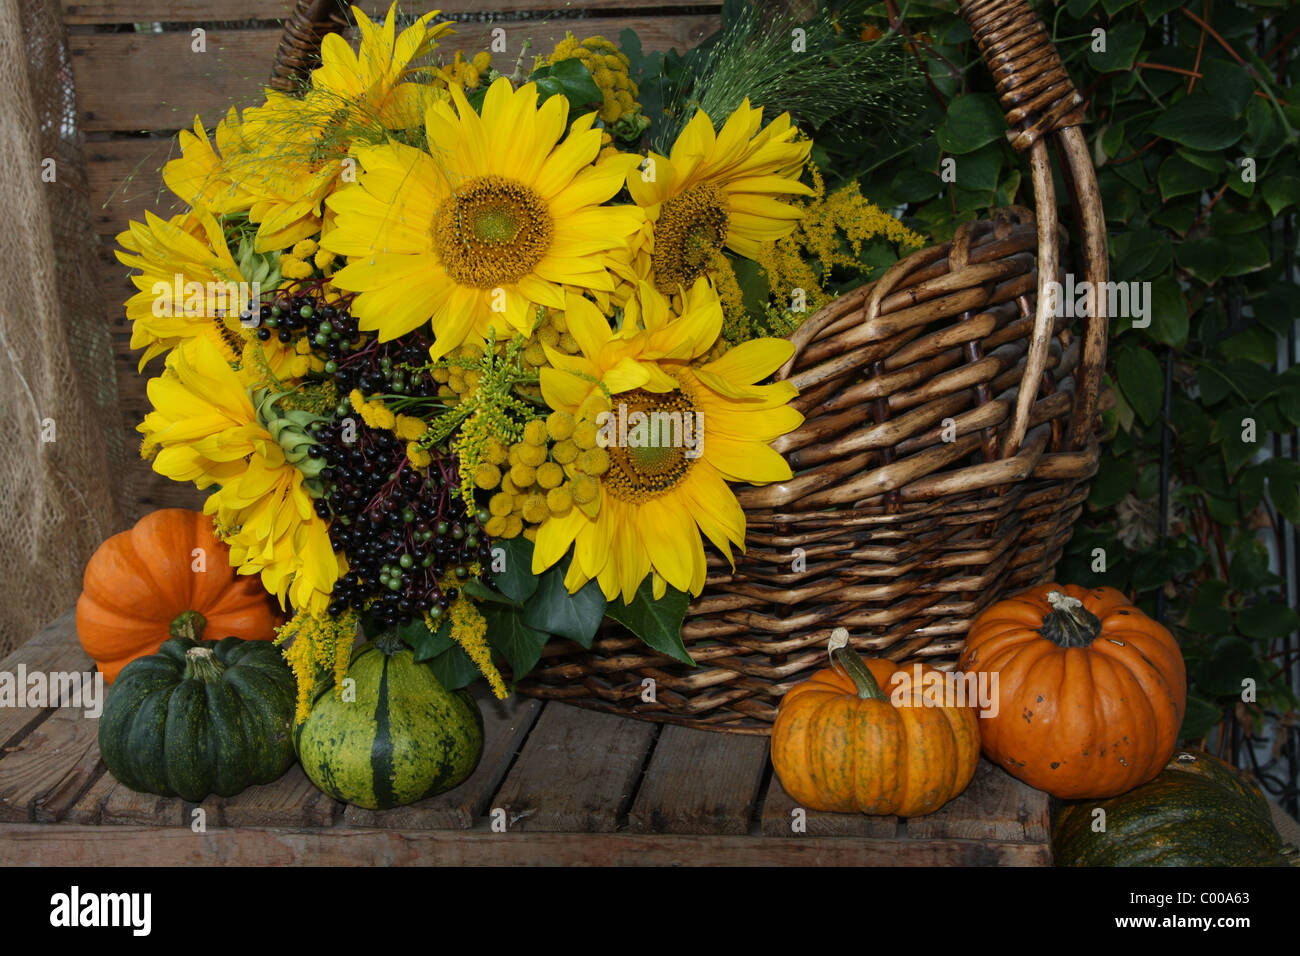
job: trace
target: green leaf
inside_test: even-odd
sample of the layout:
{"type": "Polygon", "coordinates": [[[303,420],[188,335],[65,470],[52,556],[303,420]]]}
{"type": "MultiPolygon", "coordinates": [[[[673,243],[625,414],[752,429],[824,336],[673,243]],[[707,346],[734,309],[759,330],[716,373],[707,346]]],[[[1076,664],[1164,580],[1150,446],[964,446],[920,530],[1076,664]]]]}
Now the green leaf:
{"type": "Polygon", "coordinates": [[[1227,240],[1213,237],[1187,240],[1177,246],[1175,256],[1179,265],[1205,284],[1211,284],[1222,275],[1230,263],[1230,250],[1227,240]]]}
{"type": "Polygon", "coordinates": [[[1165,275],[1151,282],[1149,306],[1151,324],[1147,331],[1148,335],[1156,341],[1181,349],[1186,343],[1189,327],[1189,313],[1181,288],[1175,278],[1165,275]]]}
{"type": "Polygon", "coordinates": [[[1224,272],[1224,276],[1231,277],[1241,275],[1267,268],[1270,264],[1270,258],[1267,246],[1259,235],[1236,236],[1228,246],[1230,261],[1228,268],[1224,272]]]}
{"type": "Polygon", "coordinates": [[[554,95],[563,95],[568,99],[571,113],[575,113],[583,107],[595,106],[603,103],[603,94],[585,65],[578,58],[571,58],[534,70],[528,80],[537,84],[539,104],[554,95]]]}
{"type": "Polygon", "coordinates": [[[494,573],[494,581],[500,593],[512,601],[524,602],[538,589],[538,577],[531,572],[533,544],[521,535],[511,539],[504,539],[494,542],[493,566],[498,563],[495,551],[500,547],[504,553],[500,556],[502,568],[494,573]]]}
{"type": "Polygon", "coordinates": [[[1104,456],[1097,472],[1092,481],[1088,500],[1089,506],[1095,510],[1104,510],[1111,507],[1124,497],[1132,488],[1136,477],[1136,465],[1132,456],[1128,455],[1118,459],[1111,456],[1104,456]]]}
{"type": "Polygon", "coordinates": [[[477,578],[470,578],[461,583],[461,591],[479,601],[487,601],[518,608],[523,606],[522,602],[509,598],[497,591],[493,591],[477,578]]]}
{"type": "Polygon", "coordinates": [[[1269,498],[1282,516],[1293,525],[1300,526],[1300,464],[1288,459],[1275,459],[1264,461],[1263,469],[1268,478],[1268,490],[1269,498]]]}
{"type": "Polygon", "coordinates": [[[398,635],[414,652],[414,660],[419,661],[428,660],[444,651],[454,643],[450,636],[450,623],[444,619],[436,632],[431,632],[421,618],[396,628],[398,635]]]}
{"type": "Polygon", "coordinates": [[[1003,136],[1006,129],[1006,119],[995,97],[986,93],[968,93],[956,97],[949,104],[946,116],[936,132],[939,144],[945,152],[953,154],[969,153],[1003,136]]]}
{"type": "Polygon", "coordinates": [[[1224,149],[1237,141],[1245,130],[1245,120],[1233,113],[1225,101],[1201,92],[1195,92],[1181,98],[1158,116],[1151,126],[1149,133],[1196,149],[1205,150],[1224,149]]]}
{"type": "Polygon", "coordinates": [[[1126,22],[1107,29],[1105,36],[1105,52],[1094,52],[1090,39],[1087,57],[1090,64],[1098,73],[1105,73],[1131,69],[1146,32],[1145,28],[1138,23],[1126,22]]]}
{"type": "Polygon", "coordinates": [[[1255,640],[1268,641],[1286,636],[1300,629],[1300,614],[1282,604],[1263,600],[1254,605],[1240,610],[1236,613],[1236,624],[1241,633],[1255,640]]]}
{"type": "Polygon", "coordinates": [[[1183,5],[1186,0],[1143,0],[1141,8],[1149,24],[1153,23],[1169,12],[1183,5]]]}
{"type": "Polygon", "coordinates": [[[566,559],[543,574],[537,591],[525,605],[522,617],[524,623],[532,628],[567,638],[588,649],[605,615],[606,600],[597,582],[593,579],[571,595],[563,582],[570,559],[566,559]]]}
{"type": "Polygon", "coordinates": [[[606,616],[621,624],[655,650],[684,663],[695,665],[681,639],[680,633],[689,599],[688,595],[670,587],[659,601],[653,598],[651,578],[646,576],[630,605],[618,600],[610,602],[606,610],[606,616]]]}
{"type": "Polygon", "coordinates": [[[908,167],[899,171],[891,181],[890,188],[895,198],[900,202],[920,202],[938,195],[943,185],[938,176],[931,172],[916,168],[908,167]]]}
{"type": "Polygon", "coordinates": [[[1259,436],[1262,430],[1259,426],[1257,417],[1252,407],[1237,405],[1219,414],[1212,435],[1213,440],[1219,441],[1228,474],[1232,475],[1260,450],[1259,436]],[[1246,419],[1255,419],[1255,441],[1251,442],[1242,440],[1247,429],[1246,419]]]}
{"type": "Polygon", "coordinates": [[[1166,158],[1160,167],[1157,177],[1157,181],[1162,198],[1167,201],[1178,196],[1189,194],[1197,194],[1214,186],[1219,181],[1219,173],[1205,169],[1199,165],[1191,162],[1177,151],[1166,158]]]}
{"type": "Polygon", "coordinates": [[[516,609],[492,606],[480,609],[487,623],[487,641],[502,656],[510,666],[515,683],[523,678],[535,665],[550,635],[532,628],[522,621],[522,612],[516,609]]]}
{"type": "Polygon", "coordinates": [[[1221,636],[1229,634],[1232,629],[1232,613],[1226,609],[1219,607],[1209,607],[1197,604],[1190,607],[1184,619],[1183,624],[1187,629],[1208,636],[1221,636]]]}
{"type": "Polygon", "coordinates": [[[1262,326],[1256,326],[1218,341],[1216,347],[1226,358],[1263,364],[1270,364],[1276,359],[1277,345],[1277,336],[1262,326]]]}
{"type": "Polygon", "coordinates": [[[1179,734],[1180,739],[1194,741],[1203,737],[1222,720],[1222,713],[1215,704],[1189,693],[1183,721],[1179,734]]]}
{"type": "Polygon", "coordinates": [[[429,661],[436,678],[447,690],[458,690],[471,684],[481,676],[478,668],[459,645],[454,644],[429,661]]]}
{"type": "Polygon", "coordinates": [[[1276,175],[1264,180],[1261,185],[1261,194],[1268,206],[1272,215],[1276,217],[1282,210],[1300,201],[1300,179],[1293,175],[1276,175]]]}
{"type": "MultiPolygon", "coordinates": [[[[1234,552],[1229,563],[1229,583],[1238,590],[1251,591],[1279,584],[1281,579],[1270,570],[1268,552],[1263,543],[1253,539],[1242,543],[1234,552]]],[[[1218,523],[1231,525],[1231,521],[1218,523]]]]}
{"type": "Polygon", "coordinates": [[[1122,281],[1148,279],[1166,272],[1172,262],[1172,246],[1167,235],[1160,231],[1147,228],[1139,228],[1123,231],[1111,237],[1111,259],[1114,270],[1113,280],[1122,281]]]}
{"type": "Polygon", "coordinates": [[[1157,420],[1161,409],[1163,397],[1164,374],[1159,361],[1149,351],[1139,348],[1126,348],[1117,356],[1117,371],[1120,385],[1131,405],[1144,423],[1150,425],[1157,420]]]}
{"type": "Polygon", "coordinates": [[[1238,115],[1244,112],[1256,88],[1255,81],[1247,68],[1226,59],[1210,56],[1203,61],[1201,71],[1204,77],[1203,86],[1205,91],[1226,104],[1227,108],[1238,115]]]}

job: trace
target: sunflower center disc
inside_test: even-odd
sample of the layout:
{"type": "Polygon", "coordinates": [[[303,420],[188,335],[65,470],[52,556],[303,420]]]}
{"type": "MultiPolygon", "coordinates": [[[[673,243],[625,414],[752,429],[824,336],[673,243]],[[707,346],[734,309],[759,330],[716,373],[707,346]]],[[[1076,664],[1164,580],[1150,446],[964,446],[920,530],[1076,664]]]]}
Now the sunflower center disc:
{"type": "Polygon", "coordinates": [[[545,203],[533,189],[519,182],[493,175],[469,180],[443,202],[430,225],[434,248],[449,276],[460,285],[486,289],[512,284],[527,276],[546,253],[553,237],[553,224],[545,203]]]}
{"type": "Polygon", "coordinates": [[[630,503],[639,503],[669,491],[683,479],[694,459],[687,454],[699,444],[698,422],[693,403],[685,392],[655,393],[638,389],[617,396],[614,415],[620,417],[618,404],[626,405],[627,428],[606,448],[610,455],[610,468],[603,481],[614,496],[630,503]]]}
{"type": "Polygon", "coordinates": [[[657,286],[661,292],[670,293],[679,285],[689,287],[705,270],[712,255],[723,247],[726,238],[728,221],[721,193],[712,184],[700,184],[665,202],[655,229],[655,250],[652,263],[657,286]]]}

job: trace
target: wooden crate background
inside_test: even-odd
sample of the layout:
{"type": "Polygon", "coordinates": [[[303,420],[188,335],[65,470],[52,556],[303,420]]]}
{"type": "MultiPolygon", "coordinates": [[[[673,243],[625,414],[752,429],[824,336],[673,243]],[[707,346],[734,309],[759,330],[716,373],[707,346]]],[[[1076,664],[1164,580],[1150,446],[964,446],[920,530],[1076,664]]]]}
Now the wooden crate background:
{"type": "MultiPolygon", "coordinates": [[[[192,126],[196,113],[210,130],[231,105],[254,105],[268,76],[283,18],[293,9],[293,0],[61,0],[73,64],[79,117],[86,136],[86,158],[94,224],[98,239],[103,311],[113,336],[123,433],[129,449],[139,446],[134,427],[147,411],[146,376],[136,372],[138,356],[129,349],[130,329],[124,318],[123,302],[135,290],[112,253],[115,237],[130,219],[142,219],[147,208],[165,216],[176,211],[161,182],[160,167],[175,154],[176,131],[192,126]],[[191,52],[193,28],[206,30],[206,53],[191,52]],[[150,23],[152,32],[138,32],[132,25],[150,23]]],[[[585,0],[580,5],[557,0],[449,0],[442,6],[422,0],[400,3],[403,14],[439,9],[451,19],[465,18],[442,49],[475,52],[488,46],[494,26],[506,29],[507,53],[494,55],[493,65],[509,73],[526,38],[532,43],[528,56],[549,51],[568,29],[579,36],[604,35],[614,40],[625,27],[638,31],[644,50],[687,49],[717,28],[719,4],[666,0],[585,0]]],[[[132,456],[136,497],[132,518],[159,507],[199,507],[203,496],[191,486],[166,480],[132,456]]],[[[390,0],[360,0],[359,5],[372,18],[384,15],[390,0]]],[[[148,370],[157,374],[157,359],[148,370]]]]}

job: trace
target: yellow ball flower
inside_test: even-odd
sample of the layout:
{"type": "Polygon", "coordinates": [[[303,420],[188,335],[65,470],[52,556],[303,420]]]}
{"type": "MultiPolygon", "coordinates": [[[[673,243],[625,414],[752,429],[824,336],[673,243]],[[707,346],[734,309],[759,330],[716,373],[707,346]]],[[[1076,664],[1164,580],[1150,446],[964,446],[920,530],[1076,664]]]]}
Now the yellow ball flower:
{"type": "Polygon", "coordinates": [[[292,256],[304,260],[314,255],[319,247],[313,239],[303,239],[296,243],[292,249],[292,256]]]}
{"type": "Polygon", "coordinates": [[[610,460],[608,452],[602,448],[592,448],[580,454],[577,460],[577,468],[588,475],[599,476],[605,474],[609,468],[610,460]]]}
{"type": "Polygon", "coordinates": [[[573,495],[567,486],[551,488],[546,497],[546,504],[551,513],[557,517],[561,517],[568,513],[574,503],[573,495]]]}
{"type": "Polygon", "coordinates": [[[535,419],[528,422],[523,431],[523,441],[530,445],[539,446],[546,444],[547,434],[546,422],[541,419],[535,419]]]}
{"type": "Polygon", "coordinates": [[[513,494],[503,492],[493,495],[489,502],[489,510],[492,516],[503,517],[508,516],[513,510],[513,494]]]}
{"type": "Polygon", "coordinates": [[[551,455],[554,461],[562,465],[567,465],[575,461],[579,454],[579,450],[576,444],[570,439],[566,439],[558,442],[554,445],[551,451],[551,455]]]}
{"type": "Polygon", "coordinates": [[[577,447],[585,451],[596,448],[598,430],[593,423],[585,421],[576,426],[572,438],[577,447]]]}
{"type": "MultiPolygon", "coordinates": [[[[535,467],[539,466],[546,460],[547,454],[545,446],[534,444],[526,444],[519,447],[519,459],[521,463],[535,467]]],[[[541,427],[544,434],[545,425],[540,421],[535,422],[541,427]]]]}
{"type": "Polygon", "coordinates": [[[535,480],[542,489],[554,489],[562,483],[564,478],[564,473],[559,465],[549,461],[537,466],[535,480]]]}
{"type": "Polygon", "coordinates": [[[512,514],[508,517],[506,527],[501,536],[507,538],[513,538],[519,535],[523,527],[523,522],[519,515],[512,514]]]}
{"type": "Polygon", "coordinates": [[[526,497],[520,510],[523,520],[533,524],[539,524],[549,516],[549,510],[545,498],[539,494],[532,494],[526,497]]]}
{"type": "Polygon", "coordinates": [[[571,484],[573,500],[578,504],[586,504],[596,499],[599,492],[599,483],[593,478],[588,475],[578,475],[571,484]]]}
{"type": "Polygon", "coordinates": [[[483,462],[474,470],[473,479],[475,486],[484,490],[491,490],[499,485],[502,477],[500,469],[492,463],[483,462]]]}
{"type": "Polygon", "coordinates": [[[521,462],[510,469],[509,476],[511,481],[520,489],[529,487],[534,483],[536,474],[534,467],[521,462]]]}
{"type": "Polygon", "coordinates": [[[499,537],[504,536],[504,532],[507,526],[507,517],[503,515],[494,515],[484,526],[485,532],[492,537],[499,537]]]}
{"type": "Polygon", "coordinates": [[[575,420],[570,413],[562,411],[555,411],[550,414],[546,420],[546,430],[550,437],[557,441],[562,441],[571,437],[575,428],[575,420]]]}
{"type": "Polygon", "coordinates": [[[500,465],[507,461],[507,451],[506,447],[500,440],[495,437],[489,437],[485,443],[484,448],[484,455],[487,461],[496,465],[500,465]]]}

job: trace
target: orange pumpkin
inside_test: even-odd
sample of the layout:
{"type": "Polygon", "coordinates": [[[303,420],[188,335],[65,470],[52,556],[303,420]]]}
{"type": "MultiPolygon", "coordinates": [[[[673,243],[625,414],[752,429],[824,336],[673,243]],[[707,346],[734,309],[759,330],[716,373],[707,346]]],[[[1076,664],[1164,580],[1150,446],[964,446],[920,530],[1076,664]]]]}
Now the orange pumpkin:
{"type": "Polygon", "coordinates": [[[814,810],[907,816],[930,814],[963,791],[972,778],[979,760],[979,734],[977,712],[971,707],[926,703],[922,694],[926,674],[944,675],[925,665],[901,667],[886,659],[861,659],[848,643],[847,630],[836,628],[829,646],[832,666],[791,688],[782,699],[771,736],[771,760],[784,788],[799,805],[814,810]]]}
{"type": "Polygon", "coordinates": [[[972,624],[958,667],[964,671],[997,675],[997,711],[980,721],[984,753],[1019,779],[1061,798],[1100,798],[1118,795],[1157,777],[1175,748],[1186,704],[1186,673],[1181,651],[1172,635],[1111,587],[1089,589],[1053,583],[1034,588],[988,607],[972,624]]]}
{"type": "Polygon", "coordinates": [[[110,537],[93,553],[84,573],[83,590],[76,607],[77,632],[84,650],[96,661],[107,683],[112,683],[123,666],[136,658],[155,653],[170,635],[198,640],[206,627],[211,637],[235,636],[247,640],[273,639],[275,626],[286,620],[255,576],[238,575],[229,563],[227,546],[216,537],[210,516],[183,509],[163,509],[144,516],[133,528],[110,537]]]}

